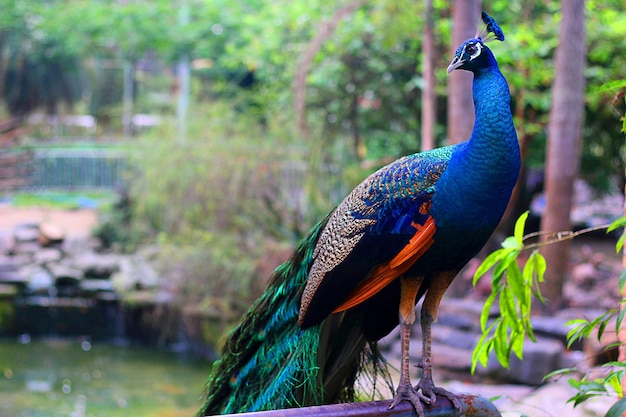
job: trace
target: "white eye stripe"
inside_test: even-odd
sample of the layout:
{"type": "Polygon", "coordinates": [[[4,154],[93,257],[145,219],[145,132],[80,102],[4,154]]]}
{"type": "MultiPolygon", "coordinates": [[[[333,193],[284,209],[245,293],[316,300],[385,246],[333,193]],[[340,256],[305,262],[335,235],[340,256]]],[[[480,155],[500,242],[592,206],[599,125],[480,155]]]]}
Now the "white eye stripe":
{"type": "Polygon", "coordinates": [[[482,48],[481,44],[477,43],[476,45],[475,43],[476,48],[476,52],[472,55],[471,54],[471,59],[473,59],[477,57],[481,54],[482,48]]]}
{"type": "Polygon", "coordinates": [[[479,56],[481,53],[482,49],[482,45],[479,43],[475,43],[464,46],[463,55],[469,51],[466,51],[468,47],[472,46],[476,49],[474,53],[470,55],[470,60],[472,60],[479,56]]]}

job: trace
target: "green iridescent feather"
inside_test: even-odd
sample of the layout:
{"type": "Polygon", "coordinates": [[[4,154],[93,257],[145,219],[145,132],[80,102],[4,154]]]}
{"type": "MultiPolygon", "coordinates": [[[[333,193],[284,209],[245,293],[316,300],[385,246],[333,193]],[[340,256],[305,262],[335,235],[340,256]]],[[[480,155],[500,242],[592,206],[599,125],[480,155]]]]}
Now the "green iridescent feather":
{"type": "Polygon", "coordinates": [[[343,314],[321,324],[303,329],[296,324],[302,291],[306,282],[312,259],[313,249],[321,231],[326,224],[326,219],[313,228],[308,236],[300,244],[291,258],[275,270],[270,286],[231,332],[219,360],[214,363],[205,388],[206,401],[198,415],[225,414],[305,406],[340,401],[352,401],[355,395],[354,382],[360,374],[369,373],[369,378],[375,383],[377,374],[387,375],[384,363],[374,343],[368,343],[343,314]]]}

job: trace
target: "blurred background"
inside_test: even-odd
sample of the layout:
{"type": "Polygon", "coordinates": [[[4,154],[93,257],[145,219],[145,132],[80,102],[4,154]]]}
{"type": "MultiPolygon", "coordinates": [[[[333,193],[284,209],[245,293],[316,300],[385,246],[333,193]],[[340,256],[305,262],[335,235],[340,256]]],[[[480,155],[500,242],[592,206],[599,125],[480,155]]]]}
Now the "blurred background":
{"type": "MultiPolygon", "coordinates": [[[[453,27],[470,27],[461,41],[475,33],[479,14],[465,22],[456,9],[482,6],[475,1],[361,0],[337,4],[316,0],[271,1],[261,0],[3,0],[0,13],[0,335],[0,412],[3,416],[100,415],[170,416],[192,415],[199,406],[203,383],[222,337],[264,288],[273,268],[285,260],[298,240],[368,174],[399,156],[467,139],[472,126],[471,88],[454,87],[445,70],[459,42],[454,41],[453,27]],[[469,104],[461,114],[451,114],[448,103],[469,95],[469,104]]],[[[554,159],[550,164],[576,167],[568,214],[573,230],[607,224],[622,214],[624,182],[623,83],[626,60],[626,17],[623,0],[587,1],[585,18],[587,53],[584,65],[584,95],[584,124],[570,144],[581,151],[573,159],[554,159]]],[[[529,231],[538,230],[546,208],[544,186],[560,18],[560,1],[494,0],[483,6],[503,27],[507,41],[489,44],[511,86],[513,112],[525,160],[516,196],[498,236],[509,234],[518,215],[530,209],[529,231]]],[[[614,256],[614,237],[598,239],[575,248],[573,264],[589,264],[596,276],[616,278],[601,261],[614,256]]],[[[571,305],[590,291],[569,292],[561,285],[563,303],[571,305]]],[[[616,301],[604,294],[584,302],[597,307],[599,297],[609,306],[616,301]]],[[[572,264],[559,273],[564,284],[571,278],[572,264]]],[[[469,290],[465,280],[456,291],[457,296],[469,290]]],[[[559,256],[571,259],[568,246],[559,256]]]]}

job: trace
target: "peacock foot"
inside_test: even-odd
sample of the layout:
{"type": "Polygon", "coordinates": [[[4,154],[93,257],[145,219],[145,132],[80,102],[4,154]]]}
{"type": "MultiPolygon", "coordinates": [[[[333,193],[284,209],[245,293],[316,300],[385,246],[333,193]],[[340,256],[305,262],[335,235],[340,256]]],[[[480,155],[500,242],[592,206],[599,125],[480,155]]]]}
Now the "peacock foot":
{"type": "Polygon", "coordinates": [[[435,386],[431,378],[426,377],[422,376],[422,377],[413,390],[420,393],[422,397],[428,399],[428,403],[433,404],[436,402],[437,396],[441,396],[448,399],[457,410],[461,410],[461,403],[455,394],[443,388],[435,386]]]}
{"type": "Polygon", "coordinates": [[[424,417],[424,409],[423,404],[430,404],[433,402],[430,398],[426,396],[416,388],[412,387],[410,383],[400,383],[397,389],[396,394],[389,408],[390,409],[394,408],[399,403],[404,400],[411,402],[416,412],[419,417],[424,417]]]}

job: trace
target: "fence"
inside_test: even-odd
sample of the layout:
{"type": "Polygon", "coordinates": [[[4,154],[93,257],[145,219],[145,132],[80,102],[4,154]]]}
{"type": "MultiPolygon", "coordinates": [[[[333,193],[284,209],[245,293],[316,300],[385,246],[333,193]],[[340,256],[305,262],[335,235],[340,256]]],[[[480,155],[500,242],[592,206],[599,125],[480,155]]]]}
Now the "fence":
{"type": "Polygon", "coordinates": [[[74,149],[70,148],[49,149],[45,148],[32,150],[32,157],[27,163],[29,164],[28,175],[25,182],[20,188],[24,190],[58,189],[62,190],[109,189],[118,189],[124,187],[129,170],[130,165],[127,151],[117,149],[97,148],[74,149]]]}

